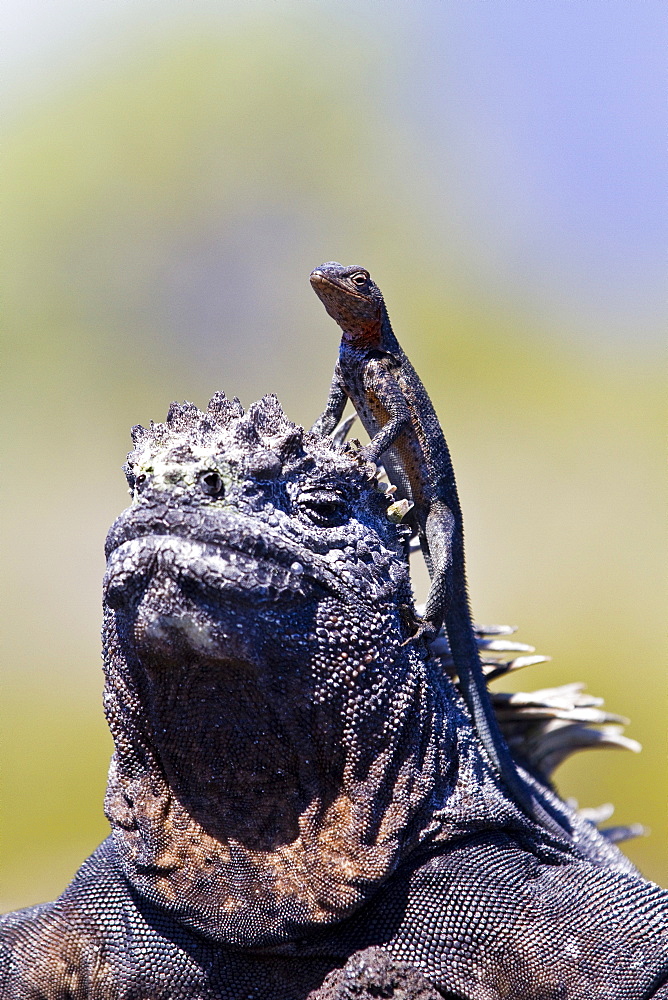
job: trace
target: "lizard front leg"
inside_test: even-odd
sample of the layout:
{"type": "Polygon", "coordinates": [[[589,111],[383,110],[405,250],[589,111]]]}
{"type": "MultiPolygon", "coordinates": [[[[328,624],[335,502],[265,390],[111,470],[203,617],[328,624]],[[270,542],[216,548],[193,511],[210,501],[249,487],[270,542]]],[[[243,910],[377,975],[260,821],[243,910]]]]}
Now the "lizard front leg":
{"type": "Polygon", "coordinates": [[[344,387],[338,363],[335,368],[325,409],[312,426],[309,432],[326,437],[331,434],[339,423],[342,417],[348,399],[348,395],[344,387]]]}

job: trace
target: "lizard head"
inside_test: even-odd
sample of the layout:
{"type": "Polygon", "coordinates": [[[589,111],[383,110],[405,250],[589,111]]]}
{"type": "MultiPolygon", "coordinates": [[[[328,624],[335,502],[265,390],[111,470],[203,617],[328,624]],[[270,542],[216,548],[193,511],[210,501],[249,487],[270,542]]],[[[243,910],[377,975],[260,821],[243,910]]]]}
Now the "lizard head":
{"type": "Polygon", "coordinates": [[[379,347],[381,343],[384,302],[380,290],[365,269],[359,266],[345,266],[337,262],[325,262],[311,272],[310,279],[312,287],[324,305],[328,313],[342,329],[344,338],[354,346],[369,348],[379,347]]]}

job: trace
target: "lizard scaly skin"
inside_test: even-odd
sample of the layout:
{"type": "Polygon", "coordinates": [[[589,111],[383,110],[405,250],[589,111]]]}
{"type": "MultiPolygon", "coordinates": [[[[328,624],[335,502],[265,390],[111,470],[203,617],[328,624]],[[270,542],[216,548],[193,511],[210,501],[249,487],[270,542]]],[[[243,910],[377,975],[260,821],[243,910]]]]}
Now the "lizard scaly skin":
{"type": "Polygon", "coordinates": [[[362,455],[376,463],[381,460],[400,497],[414,502],[413,515],[432,580],[423,619],[416,635],[432,638],[444,622],[462,692],[486,751],[516,800],[529,814],[543,822],[555,832],[564,833],[554,815],[544,811],[521,780],[498,727],[488,694],[479,658],[468,599],[465,567],[463,522],[451,457],[438,419],[425,388],[394,335],[381,291],[364,268],[327,262],[311,272],[311,285],[342,331],[341,345],[326,408],[311,430],[329,435],[339,422],[350,398],[371,440],[362,455]]]}

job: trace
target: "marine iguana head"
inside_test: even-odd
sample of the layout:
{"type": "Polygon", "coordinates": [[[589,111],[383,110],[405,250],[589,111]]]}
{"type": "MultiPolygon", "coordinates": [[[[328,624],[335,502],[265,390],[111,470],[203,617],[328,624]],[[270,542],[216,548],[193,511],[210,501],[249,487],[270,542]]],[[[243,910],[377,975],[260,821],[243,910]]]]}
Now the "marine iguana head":
{"type": "Polygon", "coordinates": [[[244,413],[239,403],[217,394],[203,413],[190,403],[171,406],[166,422],[133,430],[135,446],[125,466],[133,500],[108,533],[105,584],[105,709],[115,744],[105,805],[125,872],[137,891],[200,932],[237,945],[266,944],[343,917],[359,906],[433,825],[432,811],[456,779],[460,710],[455,704],[434,709],[435,690],[423,652],[402,644],[414,628],[407,611],[413,605],[401,526],[388,519],[388,498],[354,448],[306,433],[287,419],[274,396],[266,396],[244,413]]]}
{"type": "Polygon", "coordinates": [[[336,262],[325,262],[311,272],[310,279],[311,285],[330,315],[341,328],[344,340],[355,347],[370,349],[382,348],[383,328],[387,321],[387,315],[381,291],[371,278],[368,271],[358,265],[346,266],[336,262]]]}
{"type": "Polygon", "coordinates": [[[303,935],[308,928],[341,919],[353,912],[418,844],[514,817],[479,749],[456,692],[436,662],[405,641],[414,630],[404,528],[387,516],[391,503],[355,447],[307,433],[286,418],[275,396],[266,396],[247,410],[217,393],[204,413],[191,404],[172,404],[166,422],[136,429],[126,471],[133,499],[108,532],[104,588],[105,710],[115,743],[105,806],[124,872],[136,890],[194,930],[238,946],[262,946],[303,935]]]}

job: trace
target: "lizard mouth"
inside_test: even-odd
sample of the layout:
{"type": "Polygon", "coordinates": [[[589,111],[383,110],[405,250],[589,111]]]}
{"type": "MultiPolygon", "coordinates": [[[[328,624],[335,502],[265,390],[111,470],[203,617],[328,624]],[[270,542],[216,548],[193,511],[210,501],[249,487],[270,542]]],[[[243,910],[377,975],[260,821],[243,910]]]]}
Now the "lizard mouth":
{"type": "Polygon", "coordinates": [[[306,573],[304,565],[295,558],[288,564],[266,555],[254,554],[236,547],[180,537],[173,534],[146,534],[123,542],[110,552],[103,585],[104,597],[110,607],[117,608],[131,603],[155,576],[168,576],[189,596],[210,602],[233,597],[235,601],[266,602],[307,598],[323,586],[306,573]]]}
{"type": "Polygon", "coordinates": [[[338,324],[347,338],[368,346],[374,346],[379,338],[380,313],[378,304],[368,296],[353,289],[339,281],[334,277],[317,270],[310,275],[311,285],[325,307],[326,311],[338,324]]]}
{"type": "Polygon", "coordinates": [[[364,301],[368,301],[368,297],[345,285],[340,281],[330,275],[326,275],[323,271],[317,269],[311,272],[310,279],[311,285],[316,289],[340,289],[344,290],[347,296],[364,301]]]}

